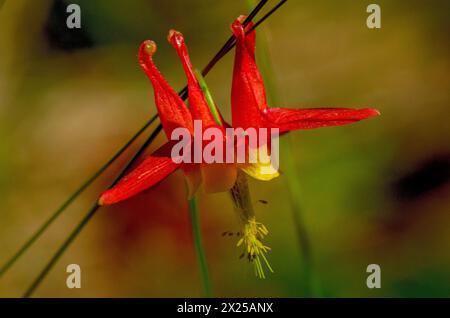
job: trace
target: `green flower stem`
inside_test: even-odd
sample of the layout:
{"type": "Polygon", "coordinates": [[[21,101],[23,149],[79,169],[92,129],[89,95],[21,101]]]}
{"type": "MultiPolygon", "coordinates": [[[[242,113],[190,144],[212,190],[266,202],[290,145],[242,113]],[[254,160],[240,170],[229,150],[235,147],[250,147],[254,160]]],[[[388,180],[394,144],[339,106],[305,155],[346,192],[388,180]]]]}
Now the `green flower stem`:
{"type": "Polygon", "coordinates": [[[200,71],[196,70],[195,69],[195,74],[201,88],[204,94],[207,103],[216,123],[221,126],[221,118],[219,112],[210,92],[205,80],[200,71]]]}
{"type": "MultiPolygon", "coordinates": [[[[196,253],[197,258],[197,262],[199,269],[199,273],[201,278],[204,296],[209,298],[212,297],[212,293],[209,278],[207,266],[206,258],[202,242],[201,231],[198,208],[195,196],[193,198],[189,200],[189,204],[191,220],[192,231],[196,253]]],[[[220,116],[217,109],[207,85],[205,80],[200,71],[195,70],[195,75],[204,94],[209,108],[217,124],[220,125],[221,123],[220,116]]]]}
{"type": "MultiPolygon", "coordinates": [[[[292,138],[289,136],[280,139],[281,145],[283,162],[286,168],[290,173],[285,174],[287,181],[289,194],[292,210],[292,216],[295,228],[303,259],[303,274],[304,278],[307,283],[305,294],[312,297],[317,297],[320,289],[315,274],[313,267],[313,260],[310,240],[303,219],[300,199],[301,187],[297,177],[296,168],[292,151],[292,138]]],[[[265,27],[260,27],[260,31],[257,35],[257,43],[258,61],[259,67],[265,81],[267,98],[270,105],[280,105],[280,99],[278,95],[278,90],[276,86],[275,77],[271,61],[270,53],[265,32],[265,27]]],[[[247,0],[248,6],[252,6],[253,0],[247,0]]]]}
{"type": "Polygon", "coordinates": [[[189,200],[190,217],[193,237],[196,254],[197,258],[197,262],[202,283],[204,297],[212,298],[212,293],[211,288],[208,271],[205,253],[202,242],[201,230],[197,202],[195,197],[189,200]]]}

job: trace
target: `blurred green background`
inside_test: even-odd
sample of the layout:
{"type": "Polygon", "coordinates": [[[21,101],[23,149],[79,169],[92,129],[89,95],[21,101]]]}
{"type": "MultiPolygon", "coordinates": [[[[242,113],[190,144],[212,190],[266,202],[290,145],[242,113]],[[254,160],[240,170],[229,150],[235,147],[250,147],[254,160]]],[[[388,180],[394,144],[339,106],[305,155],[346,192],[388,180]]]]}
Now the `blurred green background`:
{"type": "MultiPolygon", "coordinates": [[[[295,132],[285,138],[291,145],[295,169],[283,168],[283,152],[279,162],[284,175],[272,182],[249,181],[258,217],[269,229],[268,243],[272,248],[269,258],[276,272],[264,280],[255,279],[252,267],[240,259],[235,237],[222,237],[222,232],[240,230],[228,193],[199,196],[204,244],[215,297],[283,297],[446,297],[450,296],[450,210],[449,39],[449,1],[376,1],[382,8],[382,29],[372,31],[366,27],[366,7],[373,1],[289,1],[259,29],[266,38],[273,68],[271,80],[277,87],[280,102],[287,107],[376,107],[383,116],[347,126],[295,132]],[[292,216],[300,217],[309,237],[315,293],[311,295],[304,269],[305,262],[292,216]],[[366,266],[373,263],[381,265],[382,289],[366,288],[366,266]],[[301,187],[294,192],[301,209],[291,209],[287,178],[297,179],[301,187]]],[[[230,35],[229,25],[236,16],[249,12],[246,1],[137,1],[69,1],[81,5],[82,30],[68,31],[65,27],[67,1],[5,1],[0,13],[0,262],[5,262],[69,195],[138,130],[155,111],[151,86],[137,63],[137,48],[144,39],[152,39],[160,45],[154,60],[171,85],[178,90],[186,82],[177,56],[165,39],[170,27],[184,33],[194,66],[202,68],[230,35]]],[[[189,221],[182,173],[177,172],[152,190],[116,206],[101,209],[66,252],[34,295],[42,297],[182,297],[202,295],[189,221]],[[82,289],[67,289],[65,267],[74,262],[82,267],[82,289]]],[[[20,296],[82,216],[137,148],[137,143],[61,216],[40,241],[0,280],[0,297],[20,296]]],[[[215,99],[228,120],[233,54],[228,54],[206,78],[215,99]]],[[[161,135],[149,151],[165,141],[161,135]]],[[[270,0],[268,8],[277,1],[270,0]]]]}

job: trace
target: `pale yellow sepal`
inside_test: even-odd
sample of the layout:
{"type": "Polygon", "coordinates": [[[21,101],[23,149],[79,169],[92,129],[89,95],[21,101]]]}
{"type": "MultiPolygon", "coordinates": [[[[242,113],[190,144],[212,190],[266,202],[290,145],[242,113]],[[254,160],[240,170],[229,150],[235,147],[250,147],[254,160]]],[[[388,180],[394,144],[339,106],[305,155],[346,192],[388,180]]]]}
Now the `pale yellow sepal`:
{"type": "Polygon", "coordinates": [[[268,164],[254,163],[256,164],[251,164],[239,165],[240,169],[250,176],[258,180],[265,181],[269,181],[279,176],[280,175],[278,171],[279,170],[274,169],[273,167],[270,163],[268,164]]]}
{"type": "Polygon", "coordinates": [[[279,171],[273,166],[269,153],[268,155],[267,146],[263,146],[262,148],[249,150],[249,160],[257,162],[253,163],[248,163],[239,165],[240,170],[241,169],[250,176],[258,180],[265,181],[269,181],[279,176],[279,171]]]}

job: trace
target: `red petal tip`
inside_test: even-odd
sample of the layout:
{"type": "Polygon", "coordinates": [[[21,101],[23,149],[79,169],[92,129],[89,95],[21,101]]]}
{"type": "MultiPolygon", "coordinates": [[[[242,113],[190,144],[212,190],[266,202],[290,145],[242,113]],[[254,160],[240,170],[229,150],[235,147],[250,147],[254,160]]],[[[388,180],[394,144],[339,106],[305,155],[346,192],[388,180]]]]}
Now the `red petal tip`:
{"type": "Polygon", "coordinates": [[[241,15],[237,17],[236,20],[237,21],[241,23],[242,25],[247,17],[246,15],[241,15]]]}
{"type": "Polygon", "coordinates": [[[367,108],[363,110],[367,111],[366,112],[367,116],[367,118],[369,117],[373,117],[381,115],[380,111],[376,109],[372,108],[367,108]]]}
{"type": "Polygon", "coordinates": [[[240,16],[231,24],[231,29],[233,33],[236,37],[244,37],[245,35],[244,29],[241,20],[240,22],[240,18],[244,16],[240,16]]]}
{"type": "Polygon", "coordinates": [[[155,42],[151,40],[145,40],[140,46],[139,50],[139,54],[140,58],[147,57],[152,57],[155,52],[156,52],[157,48],[157,46],[155,42]]]}
{"type": "Polygon", "coordinates": [[[98,200],[98,202],[97,202],[99,206],[109,205],[108,204],[106,199],[105,201],[105,192],[107,191],[103,192],[98,200]]]}
{"type": "Polygon", "coordinates": [[[184,41],[184,39],[183,34],[178,31],[172,29],[170,30],[169,31],[168,36],[167,38],[169,42],[175,48],[180,47],[184,41]]]}

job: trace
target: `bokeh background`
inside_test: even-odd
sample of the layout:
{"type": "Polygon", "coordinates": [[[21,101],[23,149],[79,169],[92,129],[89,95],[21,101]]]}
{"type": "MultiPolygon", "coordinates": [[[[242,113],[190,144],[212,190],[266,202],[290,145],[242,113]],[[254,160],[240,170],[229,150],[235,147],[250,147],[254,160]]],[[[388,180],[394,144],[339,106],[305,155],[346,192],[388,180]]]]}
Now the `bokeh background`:
{"type": "MultiPolygon", "coordinates": [[[[200,214],[208,265],[215,296],[334,297],[450,297],[450,200],[449,49],[450,1],[376,1],[382,9],[382,29],[372,31],[366,27],[366,8],[373,1],[289,1],[258,30],[265,39],[273,70],[270,80],[281,106],[293,107],[377,107],[383,116],[347,126],[295,132],[284,138],[281,159],[282,177],[270,182],[249,181],[258,218],[271,230],[267,240],[272,249],[269,258],[276,272],[263,281],[254,277],[252,267],[240,259],[235,237],[222,237],[222,231],[239,231],[239,223],[228,194],[199,194],[200,214]],[[367,264],[380,264],[382,272],[382,289],[366,288],[367,264]],[[286,145],[290,145],[293,170],[282,166],[286,145]],[[307,236],[310,250],[306,254],[299,241],[307,236]],[[297,180],[300,186],[289,191],[288,179],[297,180]],[[296,220],[303,228],[295,228],[296,220]]],[[[74,190],[136,132],[155,112],[151,85],[138,66],[136,54],[141,40],[152,39],[159,43],[156,64],[176,90],[184,86],[185,78],[177,56],[166,40],[167,31],[174,27],[184,33],[194,66],[202,68],[230,35],[229,25],[237,15],[249,12],[247,1],[154,1],[146,0],[114,1],[69,1],[81,5],[82,30],[69,31],[65,27],[67,1],[5,1],[0,14],[0,261],[5,262],[74,190]]],[[[35,295],[41,297],[182,297],[202,295],[192,238],[182,173],[176,172],[158,186],[126,202],[99,211],[52,270],[35,295]],[[82,267],[82,289],[67,289],[65,267],[74,262],[82,267]]],[[[0,281],[0,297],[20,296],[93,202],[145,139],[145,135],[78,199],[13,268],[0,281]]],[[[217,104],[228,120],[233,54],[228,54],[206,78],[217,104]]],[[[165,140],[161,135],[148,151],[153,150],[165,140]]]]}

